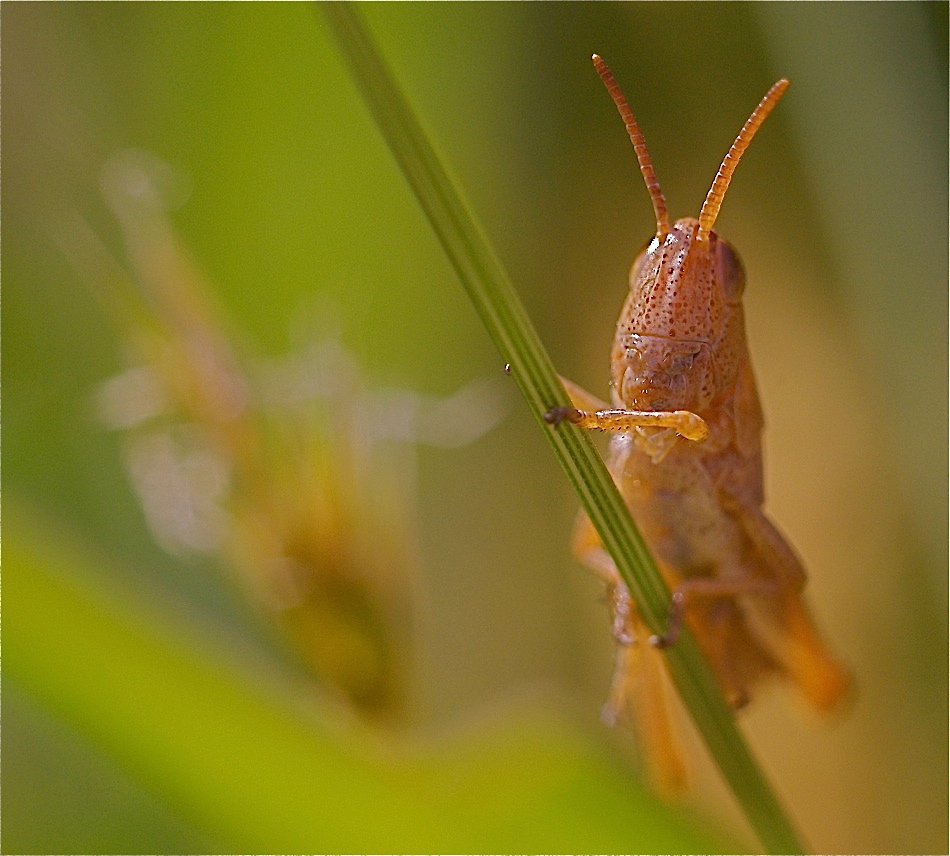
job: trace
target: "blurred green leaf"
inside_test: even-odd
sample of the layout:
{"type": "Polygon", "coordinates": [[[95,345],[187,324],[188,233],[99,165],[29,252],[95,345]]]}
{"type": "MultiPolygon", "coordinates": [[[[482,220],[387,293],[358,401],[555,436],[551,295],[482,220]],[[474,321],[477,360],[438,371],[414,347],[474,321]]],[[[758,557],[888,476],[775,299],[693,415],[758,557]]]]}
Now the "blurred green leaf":
{"type": "Polygon", "coordinates": [[[8,500],[4,565],[4,672],[154,789],[199,827],[237,852],[394,852],[571,851],[715,852],[719,848],[641,790],[619,767],[555,719],[521,715],[431,752],[384,752],[369,736],[304,711],[272,688],[259,685],[144,609],[98,587],[90,558],[55,538],[8,500]]]}

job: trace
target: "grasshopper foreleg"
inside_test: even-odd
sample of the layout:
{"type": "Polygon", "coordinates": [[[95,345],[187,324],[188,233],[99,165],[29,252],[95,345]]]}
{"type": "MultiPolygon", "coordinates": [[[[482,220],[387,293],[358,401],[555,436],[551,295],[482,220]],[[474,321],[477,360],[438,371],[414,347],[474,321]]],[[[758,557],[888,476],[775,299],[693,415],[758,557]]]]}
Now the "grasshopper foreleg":
{"type": "Polygon", "coordinates": [[[611,408],[572,382],[561,379],[576,407],[554,407],[545,414],[545,421],[555,426],[565,421],[583,428],[610,431],[630,431],[638,427],[673,428],[680,436],[693,441],[705,440],[709,432],[706,422],[692,411],[645,411],[611,408]]]}
{"type": "Polygon", "coordinates": [[[608,409],[591,412],[569,407],[554,407],[545,416],[545,420],[555,426],[565,421],[583,428],[610,431],[629,431],[638,427],[673,428],[680,436],[693,441],[704,441],[708,435],[708,426],[702,418],[690,411],[642,411],[618,409],[608,409]]]}

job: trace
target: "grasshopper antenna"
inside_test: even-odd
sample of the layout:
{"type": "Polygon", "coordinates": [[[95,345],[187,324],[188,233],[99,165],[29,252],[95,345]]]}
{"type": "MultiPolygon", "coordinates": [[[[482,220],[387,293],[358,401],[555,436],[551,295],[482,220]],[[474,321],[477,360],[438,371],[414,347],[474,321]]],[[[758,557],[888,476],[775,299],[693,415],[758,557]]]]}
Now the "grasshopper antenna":
{"type": "Polygon", "coordinates": [[[773,85],[755,108],[726,155],[722,163],[704,202],[699,217],[699,227],[695,238],[700,241],[707,240],[717,217],[725,194],[738,163],[759,128],[783,95],[789,84],[789,80],[782,78],[773,85]]]}
{"type": "Polygon", "coordinates": [[[635,117],[627,101],[609,68],[599,55],[593,53],[592,60],[597,71],[604,83],[624,122],[630,139],[635,151],[641,172],[654,207],[657,227],[657,238],[662,241],[669,232],[668,211],[666,201],[655,174],[646,144],[635,117]]]}

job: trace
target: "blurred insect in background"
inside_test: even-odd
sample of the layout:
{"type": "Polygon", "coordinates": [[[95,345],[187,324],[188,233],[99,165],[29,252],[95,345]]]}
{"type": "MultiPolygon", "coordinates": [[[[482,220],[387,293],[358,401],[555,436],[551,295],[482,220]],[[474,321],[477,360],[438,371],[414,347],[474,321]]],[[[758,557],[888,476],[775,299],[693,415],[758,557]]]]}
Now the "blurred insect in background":
{"type": "Polygon", "coordinates": [[[697,219],[683,218],[670,227],[666,205],[637,122],[606,64],[596,54],[592,59],[627,127],[656,215],[657,233],[631,266],[629,294],[621,313],[611,354],[612,407],[565,380],[574,407],[551,410],[547,420],[613,432],[608,467],[673,593],[667,627],[663,635],[651,635],[586,514],[579,518],[573,541],[574,555],[605,579],[613,609],[613,631],[619,645],[606,718],[631,717],[637,729],[650,776],[660,790],[672,794],[686,787],[687,769],[671,717],[668,677],[659,649],[674,644],[685,620],[710,663],[729,704],[737,709],[750,701],[754,687],[772,674],[790,679],[817,710],[830,710],[847,694],[849,679],[817,634],[801,595],[806,573],[791,547],[763,512],[762,415],[746,343],[742,307],[745,273],[736,251],[712,229],[735,167],[760,125],[784,93],[789,81],[779,80],[756,107],[721,165],[697,219]]]}
{"type": "Polygon", "coordinates": [[[275,620],[294,649],[324,687],[373,718],[392,719],[403,710],[409,660],[412,588],[418,557],[415,530],[415,443],[463,446],[491,428],[503,414],[497,385],[477,380],[449,399],[438,400],[407,391],[368,389],[354,360],[335,338],[313,340],[285,358],[253,361],[243,358],[212,290],[168,223],[166,211],[177,178],[167,165],[147,152],[127,150],[113,155],[103,171],[103,194],[120,222],[134,279],[114,260],[83,220],[74,222],[60,242],[94,288],[123,334],[133,366],[102,385],[96,398],[105,425],[123,432],[124,462],[151,531],[161,546],[178,557],[209,555],[231,570],[249,599],[275,620]]]}

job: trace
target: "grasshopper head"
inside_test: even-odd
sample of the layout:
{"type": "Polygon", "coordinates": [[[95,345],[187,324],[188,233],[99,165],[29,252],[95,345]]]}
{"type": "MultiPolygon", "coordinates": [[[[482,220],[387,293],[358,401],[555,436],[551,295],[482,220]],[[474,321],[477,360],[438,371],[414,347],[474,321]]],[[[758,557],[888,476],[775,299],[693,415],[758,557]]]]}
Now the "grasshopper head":
{"type": "Polygon", "coordinates": [[[745,347],[740,297],[746,281],[742,265],[733,248],[712,229],[737,164],[757,131],[786,90],[790,82],[782,78],[772,86],[753,111],[725,157],[705,199],[698,219],[681,218],[670,229],[667,206],[637,121],[607,65],[595,54],[592,60],[623,120],[654,208],[657,234],[633,264],[630,279],[630,293],[619,320],[612,358],[613,383],[618,404],[631,409],[702,411],[731,391],[745,347]]]}
{"type": "Polygon", "coordinates": [[[704,409],[733,384],[740,354],[742,327],[741,297],[745,281],[743,266],[733,248],[713,231],[704,241],[699,238],[700,221],[687,217],[676,222],[663,239],[654,238],[636,260],[630,274],[630,292],[618,324],[613,356],[613,378],[624,407],[649,410],[704,409]]]}

